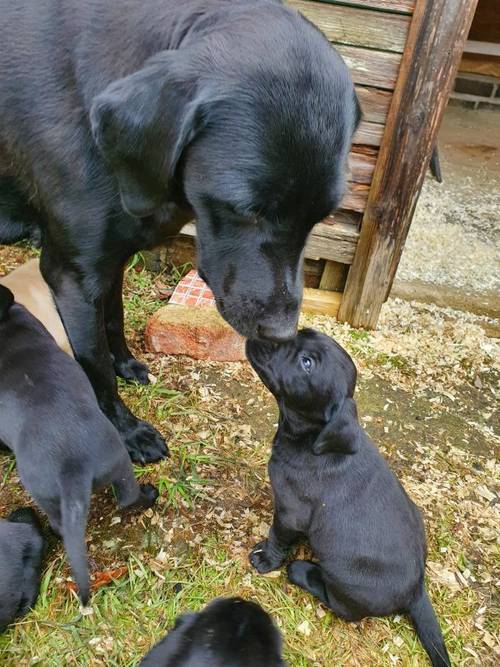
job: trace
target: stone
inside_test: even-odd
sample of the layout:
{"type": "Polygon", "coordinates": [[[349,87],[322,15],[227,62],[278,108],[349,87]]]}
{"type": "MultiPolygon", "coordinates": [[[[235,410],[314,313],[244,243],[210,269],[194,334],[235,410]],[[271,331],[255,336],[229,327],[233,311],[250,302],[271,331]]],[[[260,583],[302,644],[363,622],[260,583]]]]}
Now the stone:
{"type": "Polygon", "coordinates": [[[223,319],[214,307],[199,306],[197,307],[169,304],[157,311],[148,321],[145,333],[145,340],[148,350],[154,353],[159,353],[175,355],[186,355],[196,359],[219,361],[240,361],[245,360],[245,339],[233,330],[223,319]]]}

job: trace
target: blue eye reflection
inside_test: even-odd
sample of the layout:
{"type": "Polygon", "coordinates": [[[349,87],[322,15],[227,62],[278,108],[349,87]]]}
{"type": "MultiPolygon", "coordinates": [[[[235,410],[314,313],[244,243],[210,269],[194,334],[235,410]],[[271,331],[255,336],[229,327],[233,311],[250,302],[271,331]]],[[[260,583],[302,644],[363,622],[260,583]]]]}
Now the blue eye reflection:
{"type": "Polygon", "coordinates": [[[312,359],[306,356],[301,356],[300,361],[302,367],[305,372],[310,373],[312,369],[313,364],[312,359]]]}

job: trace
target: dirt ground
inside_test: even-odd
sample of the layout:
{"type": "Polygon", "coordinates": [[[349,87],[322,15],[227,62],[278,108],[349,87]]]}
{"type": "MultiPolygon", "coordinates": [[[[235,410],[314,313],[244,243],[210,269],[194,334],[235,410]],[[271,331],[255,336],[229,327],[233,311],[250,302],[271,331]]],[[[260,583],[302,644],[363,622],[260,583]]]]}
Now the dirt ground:
{"type": "MultiPolygon", "coordinates": [[[[291,667],[424,666],[428,662],[406,618],[368,619],[357,625],[342,623],[308,595],[290,585],[282,571],[262,578],[248,566],[248,550],[268,532],[272,507],[266,467],[277,415],[275,403],[246,363],[223,364],[149,355],[143,348],[142,337],[147,317],[164,303],[165,285],[177,281],[179,273],[156,276],[142,269],[140,261],[127,273],[125,299],[127,335],[137,356],[147,361],[157,381],[148,387],[120,384],[121,394],[137,415],[154,423],[168,438],[172,459],[136,470],[137,477],[157,484],[162,495],[156,508],[137,518],[119,515],[109,490],[94,497],[88,529],[88,541],[95,591],[90,615],[81,615],[71,590],[70,574],[59,541],[49,540],[40,598],[34,610],[0,637],[0,663],[6,667],[80,665],[132,666],[167,632],[180,612],[199,609],[216,596],[240,595],[257,600],[273,615],[284,636],[286,658],[291,667]],[[112,574],[114,582],[99,588],[112,574]]],[[[391,298],[384,307],[377,332],[359,331],[325,317],[304,317],[302,322],[334,336],[352,355],[360,372],[356,398],[361,421],[415,502],[422,508],[428,534],[428,586],[455,666],[493,666],[500,662],[498,613],[499,435],[498,402],[500,343],[484,325],[488,316],[391,298]]],[[[494,131],[499,115],[450,108],[440,138],[444,185],[427,179],[397,278],[491,294],[499,285],[497,200],[500,135],[494,131]]],[[[30,501],[19,484],[12,457],[0,453],[0,516],[30,501]]],[[[35,251],[21,247],[0,247],[0,276],[26,260],[35,251]]]]}

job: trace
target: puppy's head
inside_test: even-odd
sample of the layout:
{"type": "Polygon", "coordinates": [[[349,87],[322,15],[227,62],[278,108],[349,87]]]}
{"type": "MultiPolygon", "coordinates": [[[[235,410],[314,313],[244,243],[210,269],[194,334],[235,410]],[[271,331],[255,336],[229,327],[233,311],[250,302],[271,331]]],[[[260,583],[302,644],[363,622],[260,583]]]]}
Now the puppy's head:
{"type": "Polygon", "coordinates": [[[237,665],[241,667],[287,667],[281,658],[282,642],[281,637],[268,614],[257,604],[237,598],[215,600],[200,613],[184,615],[178,618],[174,628],[165,639],[154,648],[141,664],[144,667],[162,666],[191,667],[224,667],[228,665],[237,665]]]}
{"type": "Polygon", "coordinates": [[[249,340],[246,347],[247,357],[261,379],[277,400],[283,417],[292,429],[296,428],[298,432],[313,432],[317,434],[313,447],[313,454],[336,453],[353,454],[357,449],[359,429],[355,404],[353,398],[357,375],[355,365],[346,351],[330,337],[311,329],[302,329],[293,340],[280,344],[249,340]]]}
{"type": "Polygon", "coordinates": [[[193,209],[197,222],[198,270],[213,290],[220,314],[243,336],[271,340],[286,340],[295,335],[302,292],[301,270],[305,241],[313,226],[338,206],[343,195],[347,154],[360,112],[346,64],[319,31],[296,13],[277,3],[234,3],[212,18],[203,18],[204,26],[178,50],[161,52],[148,61],[142,70],[113,83],[95,99],[91,113],[94,137],[117,177],[124,208],[132,215],[143,218],[156,212],[169,200],[193,209]]]}

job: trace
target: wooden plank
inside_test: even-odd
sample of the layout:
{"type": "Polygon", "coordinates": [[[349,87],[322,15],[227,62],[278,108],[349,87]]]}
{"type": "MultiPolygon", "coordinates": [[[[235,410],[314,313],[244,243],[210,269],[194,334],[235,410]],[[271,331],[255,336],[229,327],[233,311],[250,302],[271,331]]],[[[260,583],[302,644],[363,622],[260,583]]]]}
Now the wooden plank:
{"type": "Polygon", "coordinates": [[[356,93],[362,109],[363,117],[364,121],[385,124],[392,96],[391,92],[369,87],[359,86],[356,86],[356,93]]]}
{"type": "Polygon", "coordinates": [[[348,182],[346,192],[341,203],[342,208],[363,213],[365,211],[369,193],[370,187],[369,185],[356,183],[352,182],[348,182]]]}
{"type": "Polygon", "coordinates": [[[372,50],[364,48],[335,44],[335,47],[343,57],[350,70],[354,83],[381,88],[387,90],[394,90],[402,57],[398,54],[381,51],[372,50]]]}
{"type": "Polygon", "coordinates": [[[476,54],[500,57],[500,44],[493,43],[489,42],[483,42],[475,40],[468,40],[465,47],[464,52],[468,54],[476,54]]]}
{"type": "Polygon", "coordinates": [[[339,223],[332,225],[321,222],[314,227],[307,241],[305,253],[306,257],[313,259],[325,259],[347,264],[351,264],[353,259],[359,236],[359,232],[352,226],[339,223]]]}
{"type": "Polygon", "coordinates": [[[353,151],[349,154],[348,161],[348,173],[347,177],[349,181],[359,183],[370,184],[372,180],[377,158],[377,151],[370,149],[365,149],[372,152],[357,152],[356,148],[364,148],[355,146],[353,151]]]}
{"type": "Polygon", "coordinates": [[[366,145],[374,147],[380,146],[384,131],[384,126],[377,123],[370,123],[362,120],[353,138],[353,144],[366,145]]]}
{"type": "Polygon", "coordinates": [[[460,72],[466,72],[471,73],[482,74],[497,78],[500,78],[500,58],[496,58],[492,56],[484,56],[476,54],[463,55],[459,68],[460,72]]]}
{"type": "Polygon", "coordinates": [[[303,292],[302,309],[305,312],[313,314],[327,315],[336,317],[342,300],[342,293],[324,290],[309,288],[304,288],[303,292]]]}
{"type": "Polygon", "coordinates": [[[402,62],[400,75],[391,106],[355,255],[348,277],[339,316],[342,321],[348,321],[352,326],[372,328],[376,325],[382,305],[390,290],[436,139],[437,132],[445,109],[476,6],[477,0],[434,0],[417,3],[410,28],[407,45],[402,62]]]}
{"type": "Polygon", "coordinates": [[[353,228],[354,231],[359,231],[360,226],[363,216],[358,212],[349,211],[344,209],[338,209],[325,218],[322,222],[325,224],[339,224],[346,225],[353,228]]]}
{"type": "Polygon", "coordinates": [[[356,7],[369,8],[391,12],[397,12],[407,14],[411,14],[414,10],[416,0],[319,0],[326,4],[336,5],[341,4],[356,7]]]}
{"type": "Polygon", "coordinates": [[[382,12],[339,5],[332,7],[324,3],[307,0],[286,0],[288,4],[299,11],[312,22],[317,25],[330,41],[341,44],[360,46],[399,53],[403,53],[411,17],[399,14],[391,14],[382,12]]]}

